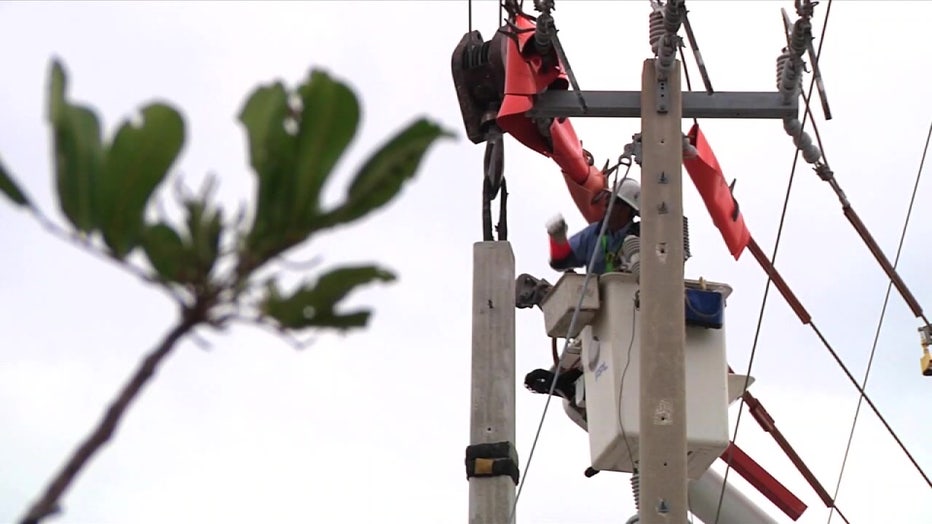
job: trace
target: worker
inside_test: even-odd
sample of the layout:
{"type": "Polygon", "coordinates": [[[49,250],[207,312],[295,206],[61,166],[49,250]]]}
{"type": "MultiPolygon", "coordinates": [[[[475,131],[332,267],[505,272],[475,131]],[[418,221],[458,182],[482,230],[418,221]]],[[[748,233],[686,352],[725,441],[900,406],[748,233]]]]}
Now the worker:
{"type": "MultiPolygon", "coordinates": [[[[598,274],[622,270],[620,253],[623,240],[630,235],[639,236],[639,222],[634,221],[640,210],[640,184],[634,179],[624,178],[615,186],[618,190],[614,192],[617,197],[611,208],[611,214],[589,225],[568,239],[566,235],[567,226],[561,215],[547,223],[550,240],[550,264],[553,269],[564,270],[587,266],[594,250],[597,250],[592,272],[598,274]],[[601,226],[606,217],[608,222],[604,236],[600,239],[601,226]]],[[[577,362],[560,374],[554,387],[554,393],[572,404],[575,394],[575,381],[584,373],[577,362]]],[[[548,394],[554,375],[554,368],[548,369],[536,369],[525,376],[525,387],[536,393],[548,394]]],[[[595,197],[594,202],[610,198],[613,192],[605,189],[595,197]]]]}
{"type": "MultiPolygon", "coordinates": [[[[611,207],[611,215],[593,223],[567,239],[567,226],[565,220],[559,215],[546,224],[550,242],[550,264],[553,269],[564,270],[588,266],[594,250],[598,247],[592,269],[592,273],[599,274],[621,270],[621,247],[624,240],[628,235],[640,236],[640,223],[633,220],[639,214],[640,186],[636,180],[625,177],[616,186],[616,201],[611,207]],[[608,223],[603,238],[598,238],[603,222],[607,217],[608,223]]],[[[614,193],[605,188],[594,199],[594,203],[602,199],[608,199],[614,193]]]]}

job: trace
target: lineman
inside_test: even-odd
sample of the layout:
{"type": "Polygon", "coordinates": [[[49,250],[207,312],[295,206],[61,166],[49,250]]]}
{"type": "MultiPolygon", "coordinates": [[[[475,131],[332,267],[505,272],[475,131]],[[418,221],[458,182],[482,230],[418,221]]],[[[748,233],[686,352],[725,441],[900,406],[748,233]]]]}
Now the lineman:
{"type": "MultiPolygon", "coordinates": [[[[639,214],[640,186],[636,179],[624,178],[616,186],[616,199],[609,216],[592,223],[568,239],[566,238],[567,226],[561,215],[549,222],[547,226],[550,243],[550,265],[555,270],[567,270],[587,266],[594,250],[597,249],[592,272],[598,274],[622,270],[621,246],[625,238],[630,235],[639,236],[639,223],[633,220],[639,214]],[[608,219],[605,234],[599,239],[602,223],[608,219]]],[[[554,389],[554,393],[572,403],[575,393],[575,382],[583,372],[576,362],[567,371],[561,371],[554,389]]],[[[537,393],[548,393],[554,375],[553,370],[538,369],[529,373],[525,378],[525,387],[537,393]]],[[[612,193],[607,188],[596,196],[596,201],[609,198],[612,193]]]]}
{"type": "MultiPolygon", "coordinates": [[[[604,237],[598,239],[603,220],[592,223],[568,239],[566,238],[567,227],[563,217],[559,215],[548,223],[547,227],[550,243],[550,264],[553,269],[564,270],[587,266],[594,250],[598,248],[592,270],[593,274],[599,274],[621,270],[620,252],[622,243],[628,235],[639,236],[639,223],[633,220],[639,214],[640,187],[638,181],[626,177],[621,180],[616,192],[617,198],[611,210],[611,215],[607,217],[608,222],[604,237]]],[[[606,188],[595,199],[608,199],[612,193],[606,188]]]]}

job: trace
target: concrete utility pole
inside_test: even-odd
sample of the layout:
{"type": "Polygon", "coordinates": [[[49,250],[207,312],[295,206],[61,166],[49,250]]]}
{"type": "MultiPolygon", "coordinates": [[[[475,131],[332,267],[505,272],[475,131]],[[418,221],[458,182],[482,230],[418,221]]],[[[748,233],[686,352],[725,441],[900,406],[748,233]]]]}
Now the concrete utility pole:
{"type": "MultiPolygon", "coordinates": [[[[587,117],[618,118],[641,117],[642,176],[641,181],[640,318],[639,477],[639,524],[686,524],[687,518],[688,481],[687,472],[686,378],[684,366],[685,330],[682,185],[682,118],[794,119],[799,111],[798,97],[786,97],[782,92],[747,92],[681,93],[681,62],[672,59],[673,51],[664,52],[672,65],[662,76],[657,73],[657,57],[644,61],[641,91],[582,91],[550,90],[538,95],[528,116],[539,118],[587,117]],[[581,95],[586,101],[585,108],[577,101],[581,95]]],[[[651,27],[652,39],[656,28],[666,33],[666,27],[651,27]]]]}
{"type": "Polygon", "coordinates": [[[682,183],[682,99],[679,61],[674,61],[672,70],[660,80],[654,59],[647,59],[643,64],[641,99],[642,145],[641,203],[640,322],[640,437],[639,454],[640,490],[640,524],[686,523],[688,509],[686,408],[684,275],[682,183]]]}
{"type": "Polygon", "coordinates": [[[470,446],[466,450],[466,466],[469,483],[469,524],[507,524],[515,501],[515,486],[518,481],[518,460],[514,445],[515,437],[516,384],[515,357],[515,262],[512,247],[508,241],[486,241],[475,243],[473,248],[472,353],[470,446]]]}

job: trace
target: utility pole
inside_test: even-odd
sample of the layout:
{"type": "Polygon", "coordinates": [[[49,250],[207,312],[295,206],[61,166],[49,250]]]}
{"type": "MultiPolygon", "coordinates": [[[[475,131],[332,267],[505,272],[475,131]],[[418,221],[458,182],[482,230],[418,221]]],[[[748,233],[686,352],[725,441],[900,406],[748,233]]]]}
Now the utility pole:
{"type": "Polygon", "coordinates": [[[466,451],[466,468],[469,481],[469,524],[507,524],[515,501],[515,487],[518,481],[518,460],[514,445],[515,437],[516,386],[515,365],[515,262],[512,247],[508,241],[484,241],[475,243],[473,250],[472,344],[470,445],[466,451]]]}
{"type": "Polygon", "coordinates": [[[643,62],[641,91],[585,91],[549,90],[538,95],[528,116],[535,118],[596,117],[607,118],[641,118],[641,221],[639,298],[640,302],[639,429],[638,473],[639,477],[639,524],[683,524],[687,522],[688,492],[685,348],[685,301],[682,206],[683,118],[795,119],[798,113],[798,97],[788,97],[780,92],[682,92],[680,62],[675,59],[675,34],[679,27],[682,1],[668,0],[663,17],[657,10],[651,16],[651,43],[657,56],[643,62]],[[585,107],[577,100],[585,98],[585,107]]]}
{"type": "Polygon", "coordinates": [[[658,74],[657,59],[647,59],[643,65],[641,98],[642,154],[641,199],[640,326],[640,438],[639,453],[640,497],[640,524],[686,523],[688,505],[686,408],[684,276],[682,182],[682,99],[679,61],[674,61],[670,72],[658,74]]]}
{"type": "MultiPolygon", "coordinates": [[[[491,117],[503,131],[538,152],[550,151],[537,140],[541,122],[562,126],[566,118],[641,118],[641,201],[639,295],[639,397],[637,471],[639,478],[639,524],[683,524],[687,523],[689,463],[687,453],[692,435],[687,433],[685,352],[686,332],[683,226],[683,119],[781,119],[788,134],[801,143],[808,141],[799,124],[800,57],[811,34],[809,0],[796,3],[801,18],[777,61],[779,85],[776,91],[738,92],[712,91],[686,16],[684,0],[651,1],[650,42],[656,56],[643,62],[641,91],[580,91],[558,40],[550,13],[554,2],[534,2],[541,15],[534,23],[512,0],[504,3],[522,32],[535,30],[533,45],[527,41],[520,52],[504,39],[484,42],[478,32],[467,33],[453,54],[452,69],[466,129],[474,143],[493,140],[480,132],[491,117]],[[690,43],[696,54],[707,92],[682,92],[680,63],[676,58],[680,23],[685,24],[690,43]],[[550,69],[544,74],[533,68],[508,65],[534,52],[551,60],[553,50],[574,89],[540,89],[540,85],[554,85],[550,69]],[[513,91],[510,109],[506,111],[508,78],[532,76],[537,83],[513,91]],[[533,106],[515,114],[533,96],[533,106]]],[[[518,479],[517,458],[514,449],[514,296],[514,256],[507,242],[491,242],[491,231],[486,231],[486,241],[474,245],[473,336],[471,441],[466,460],[470,489],[470,523],[508,524],[518,479]]],[[[701,131],[695,124],[690,157],[686,166],[715,223],[736,259],[748,241],[740,236],[747,233],[732,191],[701,131]]]]}

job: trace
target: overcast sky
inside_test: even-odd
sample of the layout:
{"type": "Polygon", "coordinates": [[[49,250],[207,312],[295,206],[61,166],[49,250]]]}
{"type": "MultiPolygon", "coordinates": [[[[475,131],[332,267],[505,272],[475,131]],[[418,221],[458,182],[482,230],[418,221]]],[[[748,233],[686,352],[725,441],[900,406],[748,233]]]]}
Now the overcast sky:
{"type": "MultiPolygon", "coordinates": [[[[98,107],[108,132],[144,102],[165,99],[184,110],[189,137],[175,171],[193,186],[209,172],[220,175],[222,200],[230,209],[253,194],[243,131],[235,119],[245,97],[257,84],[282,79],[293,85],[314,68],[323,68],[353,85],[363,104],[362,128],[327,195],[338,199],[348,174],[386,136],[419,115],[429,115],[461,135],[432,149],[417,178],[395,203],[360,224],[320,238],[290,256],[295,262],[322,255],[326,264],[377,260],[400,274],[400,282],[359,292],[351,303],[375,306],[370,330],[345,337],[325,336],[303,352],[264,332],[241,328],[223,334],[204,332],[209,351],[187,340],[167,362],[125,420],[115,439],[85,470],[64,500],[67,523],[262,522],[326,522],[457,523],[466,520],[468,489],[462,455],[468,442],[472,244],[481,238],[480,192],[483,149],[466,140],[450,73],[450,53],[467,28],[467,3],[452,1],[411,2],[2,3],[0,9],[0,156],[34,199],[56,218],[44,107],[50,58],[58,55],[67,66],[71,97],[98,107]]],[[[0,313],[4,333],[0,357],[0,522],[13,522],[93,425],[136,364],[175,320],[173,305],[161,293],[93,257],[47,236],[26,213],[0,203],[0,313]]],[[[856,210],[892,260],[932,113],[926,37],[914,22],[932,18],[932,3],[839,0],[832,6],[821,64],[834,118],[828,122],[815,110],[829,162],[856,210]]],[[[800,162],[776,265],[859,381],[863,377],[888,280],[844,217],[833,191],[800,162]]],[[[858,394],[809,328],[772,291],[756,349],[753,391],[829,491],[834,492],[858,394]]],[[[553,403],[519,503],[519,521],[531,524],[624,522],[634,511],[627,475],[612,472],[585,479],[589,455],[586,435],[553,403]]],[[[558,1],[555,18],[572,66],[583,89],[639,89],[642,60],[648,56],[648,1],[558,1]]],[[[793,2],[689,1],[693,25],[716,90],[774,90],[775,59],[784,41],[779,9],[793,2]]],[[[752,235],[771,253],[795,148],[778,121],[703,121],[702,126],[731,181],[752,235]]],[[[929,488],[866,406],[859,420],[838,503],[853,523],[932,523],[929,488]]],[[[928,396],[932,381],[919,375],[918,321],[893,292],[867,391],[926,472],[932,472],[928,396]]],[[[506,144],[510,236],[518,271],[557,280],[547,264],[546,220],[561,211],[573,229],[584,227],[554,163],[509,139],[506,144]]],[[[738,371],[747,367],[766,277],[749,253],[734,262],[687,177],[685,210],[691,221],[693,258],[686,264],[687,275],[731,284],[727,328],[729,363],[738,371]]],[[[826,522],[828,511],[770,438],[745,413],[737,442],[809,505],[800,523],[826,522]]],[[[932,304],[927,241],[932,232],[932,179],[922,181],[904,249],[900,272],[922,305],[932,304]]],[[[599,162],[618,156],[640,124],[635,120],[575,120],[576,131],[599,162]]],[[[538,310],[517,311],[518,377],[549,362],[549,345],[538,310]]],[[[545,399],[518,385],[517,446],[523,470],[545,399]]],[[[484,0],[474,4],[474,26],[488,38],[496,28],[497,4],[484,0]]],[[[750,488],[748,494],[781,522],[789,521],[750,488]]],[[[817,6],[816,31],[825,20],[825,2],[817,6]]]]}

